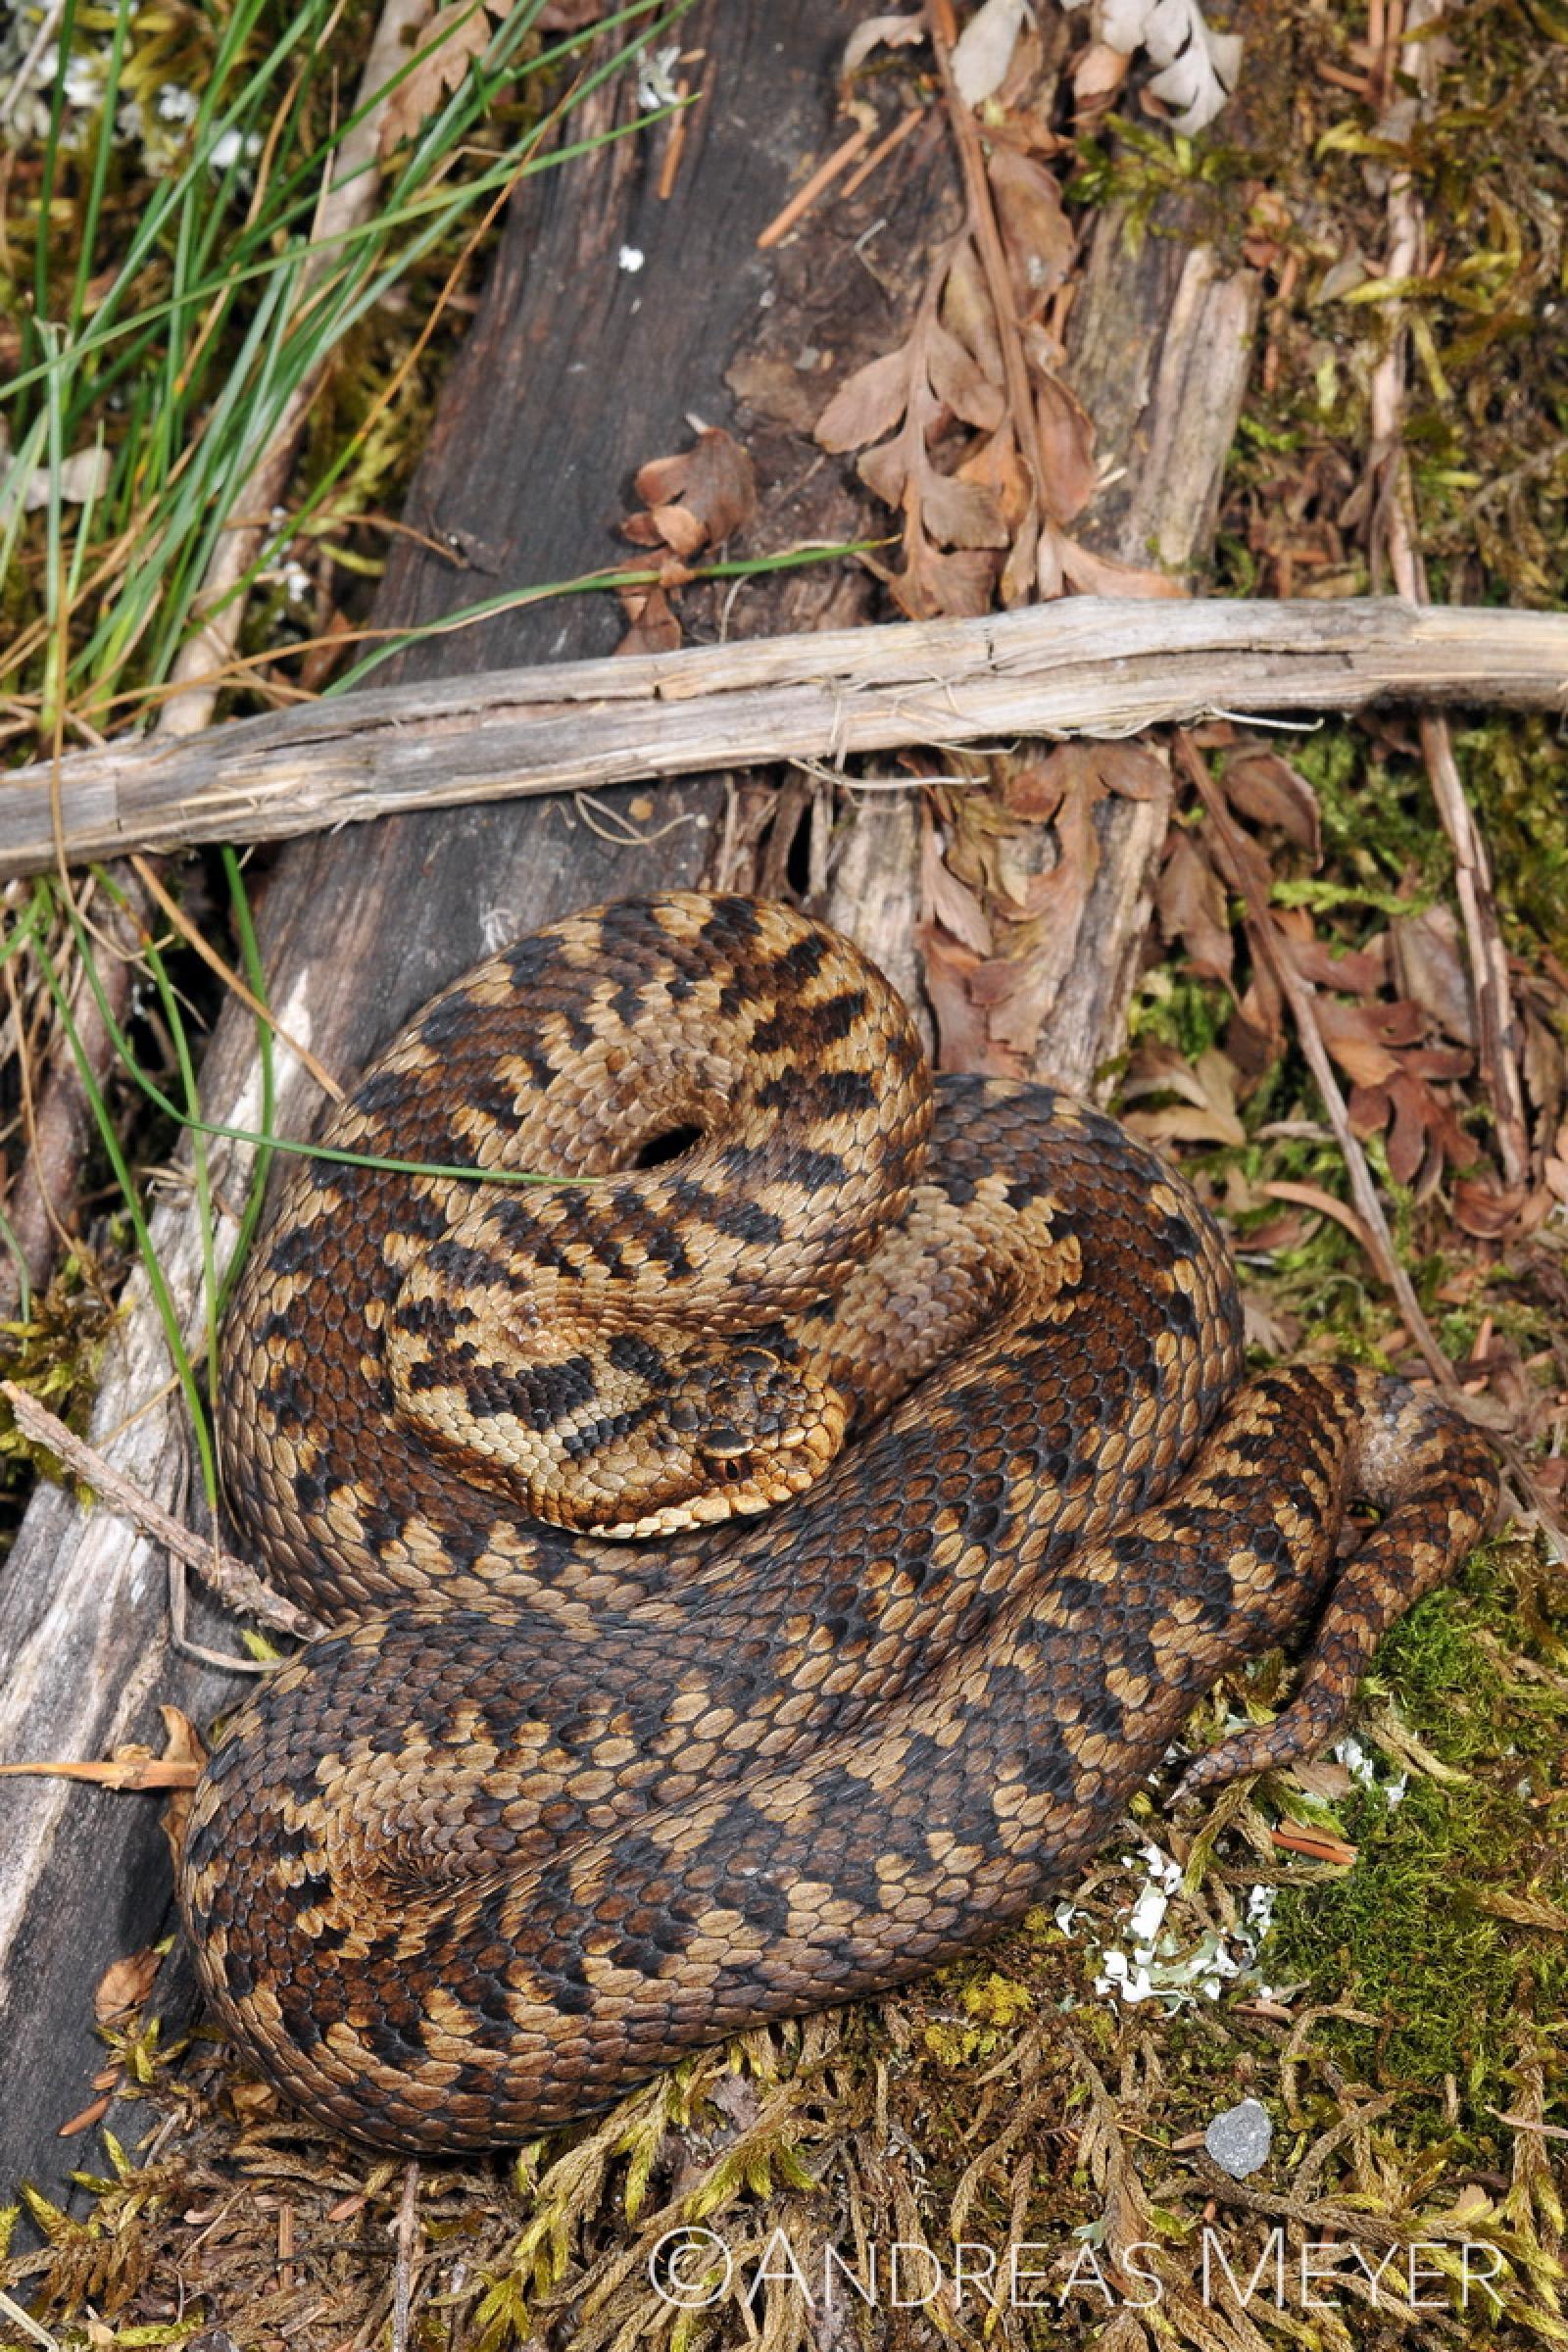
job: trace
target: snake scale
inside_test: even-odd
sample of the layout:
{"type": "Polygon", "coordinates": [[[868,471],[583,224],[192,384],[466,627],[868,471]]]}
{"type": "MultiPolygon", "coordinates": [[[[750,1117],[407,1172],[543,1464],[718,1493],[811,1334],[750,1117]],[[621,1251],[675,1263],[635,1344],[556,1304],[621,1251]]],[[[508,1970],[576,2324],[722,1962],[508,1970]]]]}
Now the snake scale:
{"type": "Polygon", "coordinates": [[[1088,1858],[1216,1678],[1318,1618],[1299,1693],[1282,1714],[1198,1761],[1186,1790],[1308,1752],[1335,1727],[1384,1628],[1450,1571],[1489,1522],[1497,1485],[1484,1442],[1439,1402],[1396,1380],[1315,1363],[1244,1379],[1237,1288],[1218,1231],[1181,1180],[1108,1117],[1041,1086],[930,1074],[902,1001],[851,943],[781,905],[671,893],[604,906],[529,937],[438,996],[366,1076],[323,1139],[344,1151],[553,1179],[533,1187],[302,1161],[245,1273],[225,1338],[223,1446],[232,1509],[276,1583],[329,1625],[240,1709],[198,1784],[180,1869],[180,1900],[210,1999],[242,2049],[295,2104],[342,2132],[387,2147],[454,2151],[526,2139],[730,2032],[894,1985],[985,1939],[1088,1858]],[[1385,1514],[1343,1565],[1336,1544],[1352,1497],[1385,1514]]]}

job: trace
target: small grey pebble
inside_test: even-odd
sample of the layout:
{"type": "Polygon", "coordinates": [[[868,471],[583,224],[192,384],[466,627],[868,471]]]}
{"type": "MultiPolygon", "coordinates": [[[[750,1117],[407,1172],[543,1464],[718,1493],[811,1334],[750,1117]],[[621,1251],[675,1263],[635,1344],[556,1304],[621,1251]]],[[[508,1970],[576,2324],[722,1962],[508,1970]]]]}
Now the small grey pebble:
{"type": "Polygon", "coordinates": [[[1268,2113],[1258,2101],[1249,2097],[1214,2118],[1206,2130],[1204,2144],[1208,2155],[1231,2177],[1240,2180],[1257,2171],[1267,2159],[1272,2141],[1272,2125],[1268,2113]]]}

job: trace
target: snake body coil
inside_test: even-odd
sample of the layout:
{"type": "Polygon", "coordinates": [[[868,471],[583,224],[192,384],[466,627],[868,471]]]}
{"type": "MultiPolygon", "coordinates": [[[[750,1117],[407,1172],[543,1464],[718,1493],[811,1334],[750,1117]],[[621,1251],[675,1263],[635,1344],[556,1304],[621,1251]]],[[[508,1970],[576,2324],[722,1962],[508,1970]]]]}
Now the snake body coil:
{"type": "Polygon", "coordinates": [[[386,2146],[456,2150],[528,2138],[729,2032],[898,1984],[987,1937],[1088,1857],[1214,1678],[1322,1614],[1299,1694],[1277,1720],[1200,1760],[1189,1787],[1303,1754],[1333,1730],[1384,1627],[1449,1571],[1487,1523],[1496,1489],[1486,1447],[1454,1415],[1401,1384],[1335,1366],[1293,1367],[1242,1384],[1239,1301],[1220,1237],[1181,1181],[1104,1115],[1036,1086],[929,1076],[903,1004],[851,944],[781,906],[672,893],[571,917],[481,967],[434,1002],[366,1077],[326,1138],[347,1151],[556,1179],[533,1188],[303,1162],[246,1273],[226,1339],[224,1446],[232,1503],[276,1582],[332,1625],[241,1709],[195,1793],[180,1894],[210,1998],[243,2048],[291,2099],[340,2130],[386,2146]],[[1344,1567],[1334,1559],[1346,1504],[1359,1494],[1387,1514],[1344,1567]]]}

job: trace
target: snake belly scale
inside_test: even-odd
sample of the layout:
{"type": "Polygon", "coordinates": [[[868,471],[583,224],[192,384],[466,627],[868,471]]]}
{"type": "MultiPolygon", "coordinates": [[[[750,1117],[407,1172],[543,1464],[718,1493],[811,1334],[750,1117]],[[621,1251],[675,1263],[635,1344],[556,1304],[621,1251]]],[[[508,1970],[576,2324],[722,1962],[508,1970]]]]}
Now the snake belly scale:
{"type": "Polygon", "coordinates": [[[565,919],[466,976],[427,1007],[364,1079],[323,1139],[347,1151],[552,1179],[529,1188],[303,1161],[245,1273],[225,1338],[223,1448],[233,1512],[275,1582],[330,1625],[241,1707],[198,1785],[180,1867],[180,1901],[210,1999],[243,2050],[298,2106],[368,2142],[436,2152],[507,2143],[582,2114],[725,2033],[894,1985],[985,1939],[1088,1857],[1216,1677],[1314,1621],[1300,1690],[1280,1717],[1199,1760],[1188,1788],[1306,1753],[1333,1731],[1384,1628],[1451,1569],[1488,1524],[1497,1486],[1485,1444],[1442,1404],[1396,1380],[1315,1363],[1244,1379],[1236,1284],[1218,1232],[1181,1180],[1107,1116],[1039,1086],[930,1075],[900,999],[851,944],[783,906],[669,893],[565,919]],[[1385,1516],[1339,1565],[1342,1522],[1358,1495],[1385,1516]]]}

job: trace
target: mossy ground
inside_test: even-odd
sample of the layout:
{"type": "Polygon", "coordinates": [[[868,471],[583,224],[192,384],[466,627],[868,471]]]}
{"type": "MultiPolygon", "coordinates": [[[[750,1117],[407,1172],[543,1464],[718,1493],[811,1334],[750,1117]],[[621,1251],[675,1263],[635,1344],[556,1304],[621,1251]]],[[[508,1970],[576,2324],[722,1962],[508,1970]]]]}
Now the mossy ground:
{"type": "MultiPolygon", "coordinates": [[[[462,2348],[922,2343],[1139,2347],[1568,2346],[1560,2187],[1568,2126],[1568,1580],[1528,1533],[1489,1545],[1386,1642],[1356,1717],[1357,1768],[1227,1789],[1199,1820],[1163,1812],[1169,1776],[1141,1796],[1096,1869],[993,1947],[887,2001],[745,2038],[507,2162],[421,2172],[349,2151],[298,2126],[205,2038],[117,2034],[141,2099],[118,2118],[139,2163],[110,2161],[83,2219],[30,2206],[45,2242],[0,2263],[4,2288],[63,2344],[177,2344],[219,2328],[242,2347],[387,2342],[402,2283],[411,2345],[462,2348]],[[1153,1942],[1171,1989],[1135,2004],[1104,1988],[1155,1849],[1175,1883],[1153,1942]],[[1376,2260],[1413,2242],[1428,2247],[1420,2312],[1398,2307],[1402,2264],[1384,2270],[1382,2297],[1302,2278],[1301,2247],[1360,2247],[1376,2260]],[[1202,2151],[1208,2123],[1245,2094],[1261,2100],[1275,2128],[1268,2163],[1234,2185],[1202,2151]],[[674,2230],[716,2232],[693,2243],[684,2303],[655,2288],[648,2264],[674,2230]],[[1278,2230],[1289,2255],[1281,2290],[1240,2294],[1278,2230]],[[1467,2245],[1499,2298],[1464,2293],[1467,2245]]],[[[1544,10],[1497,0],[1456,18],[1440,117],[1412,158],[1442,262],[1423,300],[1411,426],[1417,504],[1437,594],[1558,604],[1568,567],[1568,362],[1544,325],[1562,284],[1568,53],[1544,10]]],[[[1384,332],[1377,308],[1321,292],[1345,252],[1381,250],[1383,210],[1368,110],[1318,69],[1352,65],[1359,13],[1301,3],[1275,19],[1270,169],[1220,150],[1177,171],[1138,149],[1086,172],[1082,201],[1149,184],[1148,233],[1171,188],[1202,190],[1223,232],[1275,238],[1265,348],[1226,491],[1217,586],[1234,591],[1358,592],[1376,584],[1344,509],[1365,460],[1367,383],[1384,332]]],[[[1243,1102],[1244,1144],[1187,1152],[1186,1167],[1234,1223],[1251,1295],[1289,1345],[1381,1360],[1399,1336],[1354,1239],[1327,1216],[1250,1251],[1271,1218],[1261,1187],[1284,1181],[1344,1197],[1344,1167],[1291,1049],[1256,1073],[1243,1102]]],[[[1322,867],[1277,847],[1279,903],[1306,906],[1336,950],[1360,949],[1395,912],[1446,899],[1452,862],[1408,735],[1334,723],[1289,747],[1323,812],[1322,867]]],[[[1568,960],[1568,748],[1548,719],[1474,718],[1455,737],[1464,779],[1494,854],[1503,925],[1526,982],[1568,960]]],[[[1505,1347],[1516,1400],[1563,1389],[1568,1264],[1559,1219],[1511,1255],[1455,1231],[1442,1197],[1396,1199],[1399,1240],[1445,1346],[1463,1369],[1483,1332],[1505,1347]]],[[[1236,1000],[1168,956],[1144,972],[1133,1034],[1196,1055],[1224,1046],[1236,1000]]],[[[73,1396],[99,1326],[69,1286],[39,1308],[18,1361],[73,1396]]],[[[1195,1738],[1285,1694],[1290,1668],[1275,1656],[1201,1710],[1195,1738]]],[[[392,505],[434,376],[416,392],[365,504],[392,505]]],[[[1564,1042],[1560,998],[1544,995],[1544,1033],[1564,1042]]],[[[0,2309],[0,2344],[32,2340],[0,2309]]],[[[365,351],[366,383],[397,354],[365,351]]],[[[352,413],[359,357],[338,386],[352,413]]]]}

